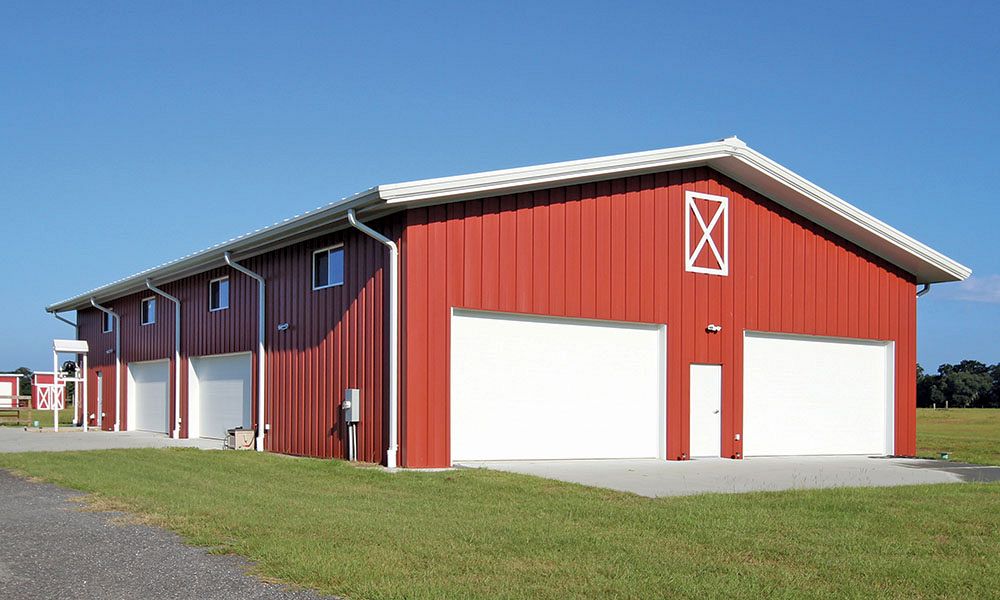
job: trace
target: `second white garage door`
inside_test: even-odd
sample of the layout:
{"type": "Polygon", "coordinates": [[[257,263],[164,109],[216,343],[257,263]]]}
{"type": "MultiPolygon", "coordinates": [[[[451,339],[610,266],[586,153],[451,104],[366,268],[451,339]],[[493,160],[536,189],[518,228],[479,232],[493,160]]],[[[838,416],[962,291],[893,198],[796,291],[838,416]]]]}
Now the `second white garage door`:
{"type": "Polygon", "coordinates": [[[662,326],[564,319],[455,310],[451,325],[451,461],[663,457],[665,453],[665,330],[662,326]]]}
{"type": "Polygon", "coordinates": [[[133,362],[128,365],[128,429],[164,433],[169,433],[169,361],[161,360],[148,362],[133,362]]]}
{"type": "Polygon", "coordinates": [[[849,454],[883,455],[892,453],[893,425],[892,398],[893,357],[889,343],[816,337],[746,333],[744,349],[744,452],[745,456],[778,455],[818,455],[849,454]]]}
{"type": "Polygon", "coordinates": [[[190,362],[190,385],[189,392],[191,437],[223,439],[228,429],[252,426],[251,393],[251,379],[252,365],[250,353],[192,358],[190,362]]]}

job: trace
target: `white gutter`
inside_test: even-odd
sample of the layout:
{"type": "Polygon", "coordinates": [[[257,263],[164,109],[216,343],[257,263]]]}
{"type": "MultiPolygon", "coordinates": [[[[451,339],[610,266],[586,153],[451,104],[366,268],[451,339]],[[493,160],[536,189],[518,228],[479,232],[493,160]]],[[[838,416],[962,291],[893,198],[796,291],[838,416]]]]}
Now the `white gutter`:
{"type": "Polygon", "coordinates": [[[172,436],[176,439],[180,439],[180,422],[181,424],[180,412],[181,367],[180,352],[181,344],[181,304],[179,299],[169,294],[152,284],[151,280],[147,278],[145,283],[148,289],[160,295],[174,303],[175,307],[175,338],[174,342],[175,348],[174,373],[175,377],[174,386],[174,412],[175,414],[174,425],[172,429],[172,436]]]}
{"type": "Polygon", "coordinates": [[[266,366],[265,349],[265,279],[260,275],[233,261],[231,257],[231,252],[225,251],[224,257],[226,264],[238,271],[258,281],[258,387],[257,433],[255,443],[255,449],[259,452],[264,451],[264,436],[265,432],[264,413],[265,370],[266,366]]]}
{"type": "MultiPolygon", "coordinates": [[[[120,382],[121,368],[121,357],[120,346],[121,338],[120,333],[121,327],[120,316],[112,310],[98,304],[94,298],[90,298],[90,302],[93,307],[110,316],[114,319],[115,341],[115,355],[116,359],[115,368],[115,419],[113,431],[117,432],[120,431],[121,388],[120,382]]],[[[99,428],[103,426],[103,419],[102,415],[98,415],[99,428]]]]}
{"type": "Polygon", "coordinates": [[[53,312],[52,314],[56,319],[76,328],[77,327],[77,323],[65,318],[58,314],[58,312],[53,312]]]}
{"type": "Polygon", "coordinates": [[[389,251],[389,267],[388,271],[389,287],[389,356],[388,360],[389,380],[389,436],[386,467],[390,469],[397,467],[398,435],[398,356],[399,352],[398,333],[398,271],[399,253],[397,245],[390,239],[357,220],[354,209],[350,207],[347,211],[347,217],[350,224],[358,230],[388,247],[389,251]]]}

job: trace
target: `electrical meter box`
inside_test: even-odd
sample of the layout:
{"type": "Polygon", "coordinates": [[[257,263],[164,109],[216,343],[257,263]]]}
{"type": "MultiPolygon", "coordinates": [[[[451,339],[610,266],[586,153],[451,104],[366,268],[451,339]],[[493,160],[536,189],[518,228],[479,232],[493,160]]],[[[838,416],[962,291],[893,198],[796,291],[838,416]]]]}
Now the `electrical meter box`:
{"type": "Polygon", "coordinates": [[[350,423],[356,423],[360,421],[361,410],[360,395],[360,390],[356,388],[345,389],[345,393],[342,405],[343,414],[345,422],[350,423]]]}

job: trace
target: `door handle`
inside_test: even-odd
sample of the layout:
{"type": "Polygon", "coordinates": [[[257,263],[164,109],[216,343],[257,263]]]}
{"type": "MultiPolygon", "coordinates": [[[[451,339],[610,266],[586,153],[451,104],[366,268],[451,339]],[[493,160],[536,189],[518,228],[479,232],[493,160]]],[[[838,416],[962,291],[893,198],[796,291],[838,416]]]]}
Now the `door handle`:
{"type": "Polygon", "coordinates": [[[719,411],[718,409],[713,411],[713,414],[718,414],[720,413],[720,409],[719,411]]]}

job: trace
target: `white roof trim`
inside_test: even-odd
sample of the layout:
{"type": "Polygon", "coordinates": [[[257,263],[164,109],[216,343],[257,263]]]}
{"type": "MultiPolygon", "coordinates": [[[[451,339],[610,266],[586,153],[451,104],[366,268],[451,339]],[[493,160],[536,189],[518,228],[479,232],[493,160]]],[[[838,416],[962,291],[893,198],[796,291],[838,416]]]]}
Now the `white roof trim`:
{"type": "Polygon", "coordinates": [[[378,207],[401,210],[410,206],[449,202],[698,166],[709,166],[914,275],[918,284],[965,280],[972,274],[970,269],[910,237],[753,150],[737,138],[731,137],[720,141],[672,148],[383,185],[365,191],[125,278],[47,307],[48,312],[72,310],[89,305],[89,298],[110,299],[144,290],[146,277],[163,283],[223,265],[222,253],[227,250],[237,254],[252,255],[255,250],[342,220],[348,208],[378,207]]]}
{"type": "Polygon", "coordinates": [[[53,341],[53,351],[60,353],[64,353],[85,354],[89,352],[88,342],[85,340],[55,339],[53,341]]]}

